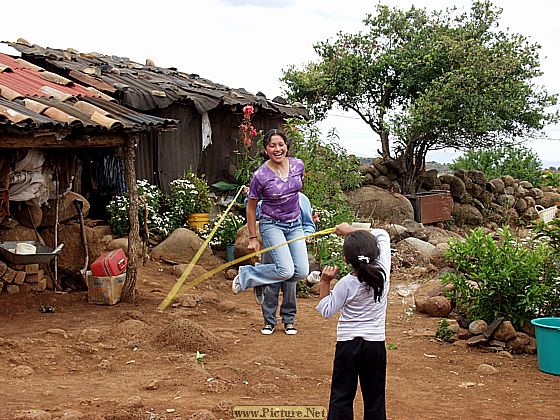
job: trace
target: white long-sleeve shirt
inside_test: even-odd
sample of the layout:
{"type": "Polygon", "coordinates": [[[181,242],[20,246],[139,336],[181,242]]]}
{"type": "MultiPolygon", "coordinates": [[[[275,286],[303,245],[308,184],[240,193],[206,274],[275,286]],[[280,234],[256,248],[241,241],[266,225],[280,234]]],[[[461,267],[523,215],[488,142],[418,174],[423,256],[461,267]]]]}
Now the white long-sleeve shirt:
{"type": "Polygon", "coordinates": [[[387,299],[390,283],[391,256],[390,247],[390,239],[388,233],[382,229],[372,229],[371,233],[375,236],[378,242],[380,254],[376,263],[385,273],[385,282],[383,291],[379,301],[374,301],[374,292],[365,282],[360,282],[356,276],[348,274],[338,281],[331,292],[320,301],[316,308],[323,317],[330,317],[340,311],[337,329],[337,341],[349,341],[359,336],[368,341],[385,341],[385,326],[387,299]]]}

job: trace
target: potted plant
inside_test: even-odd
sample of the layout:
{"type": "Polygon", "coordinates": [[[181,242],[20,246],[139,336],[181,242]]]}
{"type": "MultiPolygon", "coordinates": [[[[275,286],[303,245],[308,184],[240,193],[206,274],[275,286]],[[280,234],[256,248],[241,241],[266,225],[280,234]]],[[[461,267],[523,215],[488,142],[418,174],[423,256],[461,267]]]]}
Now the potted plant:
{"type": "Polygon", "coordinates": [[[227,253],[227,260],[231,262],[234,258],[234,245],[236,238],[238,230],[245,224],[245,220],[242,216],[230,213],[226,217],[223,221],[219,228],[217,232],[217,236],[219,240],[222,247],[226,249],[227,253]]]}
{"type": "Polygon", "coordinates": [[[209,223],[209,213],[212,207],[212,202],[209,196],[209,188],[205,180],[190,171],[186,171],[183,177],[175,180],[170,183],[170,192],[171,212],[177,220],[176,221],[178,226],[184,225],[185,219],[191,228],[199,230],[209,223]]]}

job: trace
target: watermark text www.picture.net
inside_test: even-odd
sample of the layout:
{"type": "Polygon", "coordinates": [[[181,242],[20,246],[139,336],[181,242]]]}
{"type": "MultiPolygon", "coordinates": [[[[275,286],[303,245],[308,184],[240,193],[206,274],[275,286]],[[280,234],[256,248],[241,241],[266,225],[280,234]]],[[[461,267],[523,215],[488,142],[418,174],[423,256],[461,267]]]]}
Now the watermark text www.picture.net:
{"type": "Polygon", "coordinates": [[[236,420],[252,420],[256,419],[263,420],[299,420],[306,419],[315,420],[322,420],[326,418],[327,414],[327,409],[323,406],[237,406],[233,408],[233,415],[236,420]]]}

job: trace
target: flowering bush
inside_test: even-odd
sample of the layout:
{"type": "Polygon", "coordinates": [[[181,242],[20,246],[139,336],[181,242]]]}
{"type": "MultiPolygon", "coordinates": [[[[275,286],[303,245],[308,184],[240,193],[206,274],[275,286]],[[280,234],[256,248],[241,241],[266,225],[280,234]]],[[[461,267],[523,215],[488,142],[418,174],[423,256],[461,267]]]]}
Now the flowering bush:
{"type": "MultiPolygon", "coordinates": [[[[165,195],[155,186],[150,184],[145,180],[137,180],[137,192],[141,201],[145,193],[148,214],[147,226],[150,233],[160,239],[166,238],[171,232],[177,228],[185,226],[186,218],[190,213],[209,212],[212,203],[209,197],[209,188],[204,180],[191,173],[187,172],[183,178],[175,180],[170,183],[170,193],[165,195]]],[[[108,204],[107,208],[109,215],[109,223],[114,234],[120,236],[127,236],[130,229],[129,214],[129,198],[128,194],[117,196],[108,204]]],[[[144,214],[144,207],[140,201],[139,208],[139,219],[141,235],[143,234],[144,214]]]]}
{"type": "Polygon", "coordinates": [[[228,245],[234,244],[237,234],[238,230],[245,224],[245,220],[242,216],[230,213],[226,216],[217,232],[222,246],[224,247],[228,245]]]}
{"type": "Polygon", "coordinates": [[[172,220],[175,227],[180,227],[184,226],[188,215],[194,213],[207,213],[211,210],[212,203],[209,197],[209,188],[205,180],[197,176],[188,170],[182,178],[171,181],[170,186],[170,192],[167,199],[169,210],[169,216],[172,220]]]}
{"type": "MultiPolygon", "coordinates": [[[[228,245],[234,245],[238,230],[245,224],[245,219],[240,215],[230,213],[225,218],[216,232],[216,233],[210,242],[211,247],[219,247],[224,248],[228,245]]],[[[199,231],[199,235],[204,239],[208,237],[216,222],[211,222],[201,231],[199,231]]],[[[222,216],[218,216],[216,220],[217,221],[222,216]]]]}
{"type": "MultiPolygon", "coordinates": [[[[147,224],[150,231],[155,234],[164,237],[168,236],[172,229],[172,224],[169,223],[168,217],[163,217],[159,215],[160,207],[160,202],[162,195],[161,191],[153,185],[149,184],[147,180],[137,180],[136,185],[138,197],[143,197],[145,193],[148,215],[148,219],[147,224]]],[[[110,217],[109,222],[113,234],[120,236],[127,236],[130,230],[129,211],[129,196],[127,194],[117,196],[108,204],[107,209],[110,217]]],[[[139,223],[142,228],[144,221],[144,209],[141,204],[138,211],[139,213],[139,223]]]]}
{"type": "Polygon", "coordinates": [[[257,130],[253,127],[251,119],[255,112],[253,105],[246,105],[243,109],[244,116],[239,129],[240,134],[240,138],[238,142],[237,158],[235,178],[239,185],[248,185],[252,177],[254,171],[257,169],[261,162],[258,152],[253,156],[252,150],[259,148],[253,146],[258,135],[257,130]]]}

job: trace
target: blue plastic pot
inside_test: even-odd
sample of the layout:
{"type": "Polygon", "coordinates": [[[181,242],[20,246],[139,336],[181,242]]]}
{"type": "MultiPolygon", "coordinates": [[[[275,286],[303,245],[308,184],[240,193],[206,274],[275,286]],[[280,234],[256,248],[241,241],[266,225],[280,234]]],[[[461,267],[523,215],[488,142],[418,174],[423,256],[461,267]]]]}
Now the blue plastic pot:
{"type": "Polygon", "coordinates": [[[548,318],[539,318],[531,320],[531,322],[535,327],[537,347],[538,365],[539,369],[544,372],[555,375],[560,375],[560,317],[552,317],[548,318]]]}
{"type": "Polygon", "coordinates": [[[227,256],[227,261],[229,262],[234,260],[235,259],[234,254],[234,245],[228,245],[226,246],[227,256]]]}

